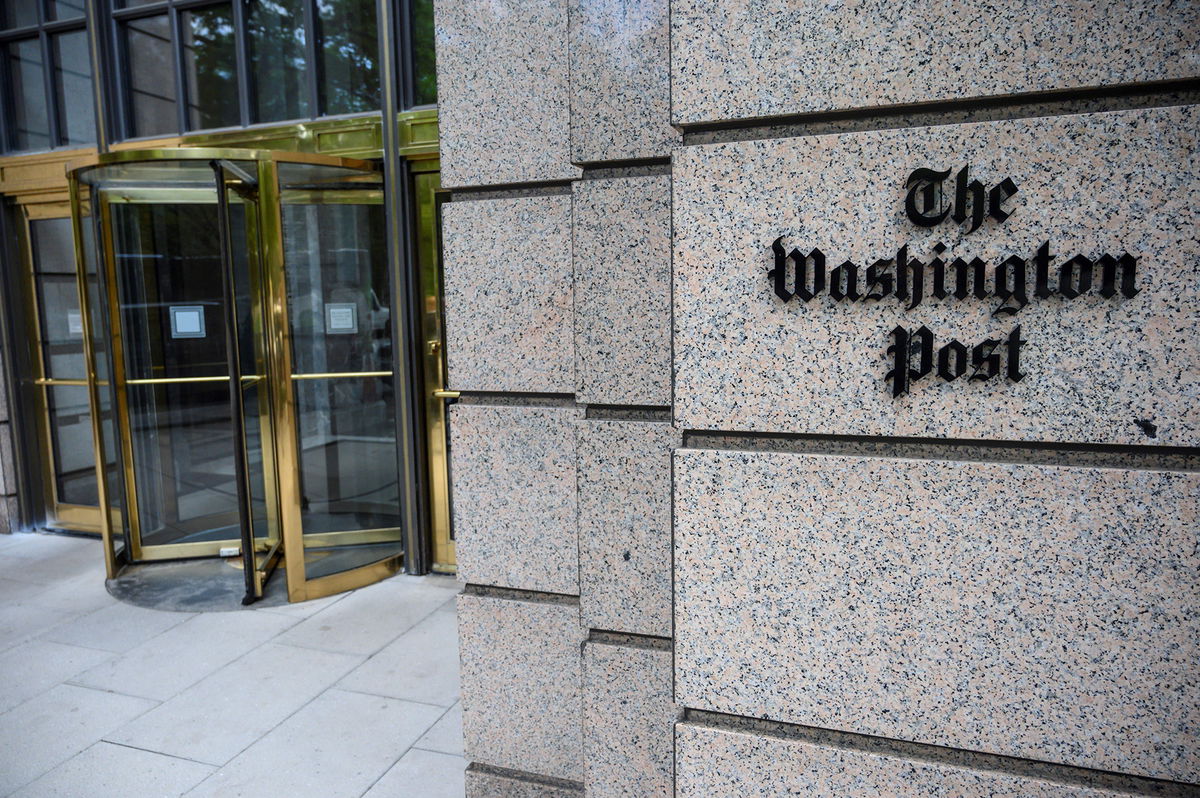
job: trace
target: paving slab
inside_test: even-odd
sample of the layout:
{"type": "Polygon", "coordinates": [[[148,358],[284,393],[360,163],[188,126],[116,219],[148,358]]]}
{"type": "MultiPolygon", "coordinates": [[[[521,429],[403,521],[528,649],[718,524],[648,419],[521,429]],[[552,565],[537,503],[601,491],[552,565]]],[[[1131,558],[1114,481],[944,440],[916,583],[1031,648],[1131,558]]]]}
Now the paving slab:
{"type": "Polygon", "coordinates": [[[361,661],[360,657],[269,643],[222,668],[135,721],[106,736],[109,741],[222,766],[330,686],[361,661]]]}
{"type": "Polygon", "coordinates": [[[419,749],[461,756],[464,756],[464,742],[462,728],[462,703],[458,702],[446,712],[414,746],[419,749]]]}
{"type": "Polygon", "coordinates": [[[42,636],[46,640],[121,653],[128,651],[191,618],[194,614],[166,612],[141,608],[122,603],[116,603],[57,626],[42,636]]]}
{"type": "Polygon", "coordinates": [[[100,740],[104,735],[154,707],[154,701],[69,685],[59,685],[22,704],[0,716],[0,740],[4,741],[0,749],[0,793],[5,795],[27,784],[100,740]]]}
{"type": "Polygon", "coordinates": [[[181,795],[211,774],[214,768],[208,765],[100,741],[13,794],[13,798],[39,798],[85,796],[89,798],[135,798],[139,796],[170,796],[181,795]]]}
{"type": "Polygon", "coordinates": [[[4,712],[100,663],[114,656],[109,652],[40,640],[32,640],[7,650],[0,658],[0,712],[4,712]]]}
{"type": "Polygon", "coordinates": [[[381,650],[341,680],[339,686],[349,690],[449,707],[456,703],[460,692],[458,666],[457,625],[456,616],[452,609],[434,612],[381,650]]]}
{"type": "Polygon", "coordinates": [[[461,756],[414,749],[409,750],[362,798],[393,798],[397,796],[420,796],[424,798],[462,798],[465,793],[465,776],[466,760],[461,756]]]}

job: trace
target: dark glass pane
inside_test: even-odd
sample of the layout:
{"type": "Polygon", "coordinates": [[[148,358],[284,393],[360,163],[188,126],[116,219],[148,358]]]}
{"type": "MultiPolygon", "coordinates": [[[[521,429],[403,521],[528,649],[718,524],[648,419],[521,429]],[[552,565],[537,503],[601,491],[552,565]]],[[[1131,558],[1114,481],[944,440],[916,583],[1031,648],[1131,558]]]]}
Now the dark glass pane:
{"type": "Polygon", "coordinates": [[[289,309],[293,349],[293,370],[297,373],[388,371],[392,369],[391,326],[383,205],[332,204],[328,205],[288,204],[282,207],[283,216],[289,309]]]}
{"type": "Polygon", "coordinates": [[[118,7],[129,8],[148,5],[159,2],[163,0],[117,0],[116,4],[118,7]]]}
{"type": "Polygon", "coordinates": [[[318,0],[320,33],[319,50],[323,72],[320,89],[323,113],[330,115],[380,110],[380,101],[377,56],[378,51],[375,0],[318,0]]]}
{"type": "Polygon", "coordinates": [[[8,29],[34,25],[38,23],[36,6],[37,0],[0,0],[0,13],[3,17],[2,22],[3,28],[8,29]]]}
{"type": "Polygon", "coordinates": [[[38,298],[38,314],[45,376],[66,379],[84,379],[87,375],[83,346],[83,321],[80,313],[71,226],[69,219],[47,219],[30,221],[33,249],[34,280],[38,298]]]}
{"type": "Polygon", "coordinates": [[[416,105],[436,104],[437,98],[436,69],[433,5],[433,0],[412,0],[412,17],[411,30],[413,57],[414,91],[414,101],[416,105]]]}
{"type": "Polygon", "coordinates": [[[86,31],[80,30],[53,36],[55,99],[59,113],[61,145],[76,145],[93,143],[96,138],[91,65],[86,31]]]}
{"type": "Polygon", "coordinates": [[[85,5],[84,0],[48,0],[49,19],[54,20],[63,20],[80,18],[85,16],[85,5]]]}
{"type": "Polygon", "coordinates": [[[172,46],[169,22],[166,14],[132,21],[124,25],[127,66],[125,71],[128,76],[131,136],[145,136],[178,132],[172,46]]]}
{"type": "Polygon", "coordinates": [[[270,122],[302,118],[310,115],[303,0],[248,0],[246,19],[252,90],[251,110],[254,122],[270,122]]]}
{"type": "Polygon", "coordinates": [[[224,4],[182,14],[181,18],[188,103],[188,127],[192,130],[234,126],[240,124],[234,30],[231,6],[224,4]]]}
{"type": "Polygon", "coordinates": [[[99,505],[91,419],[87,387],[53,386],[47,390],[49,416],[57,496],[60,503],[93,506],[99,505]]]}
{"type": "Polygon", "coordinates": [[[8,90],[13,110],[9,134],[12,148],[19,150],[47,148],[51,146],[44,79],[44,67],[39,40],[35,38],[9,43],[5,49],[9,73],[9,83],[8,90]]]}

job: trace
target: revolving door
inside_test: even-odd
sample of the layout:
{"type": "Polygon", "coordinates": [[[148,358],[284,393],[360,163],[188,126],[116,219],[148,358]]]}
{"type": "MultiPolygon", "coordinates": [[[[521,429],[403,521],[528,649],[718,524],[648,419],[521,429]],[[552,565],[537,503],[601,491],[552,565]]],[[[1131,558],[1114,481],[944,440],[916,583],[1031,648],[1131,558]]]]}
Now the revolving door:
{"type": "Polygon", "coordinates": [[[71,191],[91,404],[94,409],[113,408],[114,432],[94,431],[106,552],[111,577],[120,562],[240,555],[248,600],[260,597],[275,568],[284,567],[289,600],[299,601],[364,585],[400,570],[403,556],[394,375],[392,299],[381,174],[372,163],[309,154],[191,148],[110,154],[71,170],[71,191]]]}

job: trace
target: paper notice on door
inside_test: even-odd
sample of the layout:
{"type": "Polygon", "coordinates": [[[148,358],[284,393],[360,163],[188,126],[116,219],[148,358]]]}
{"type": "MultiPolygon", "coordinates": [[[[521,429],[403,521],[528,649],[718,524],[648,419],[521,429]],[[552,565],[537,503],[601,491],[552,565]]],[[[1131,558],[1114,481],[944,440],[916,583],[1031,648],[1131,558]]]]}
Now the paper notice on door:
{"type": "Polygon", "coordinates": [[[66,315],[68,334],[73,337],[82,337],[83,333],[83,326],[81,312],[76,310],[68,310],[66,315]]]}
{"type": "Polygon", "coordinates": [[[352,334],[358,332],[357,315],[357,305],[353,303],[325,303],[326,329],[326,334],[352,334]]]}

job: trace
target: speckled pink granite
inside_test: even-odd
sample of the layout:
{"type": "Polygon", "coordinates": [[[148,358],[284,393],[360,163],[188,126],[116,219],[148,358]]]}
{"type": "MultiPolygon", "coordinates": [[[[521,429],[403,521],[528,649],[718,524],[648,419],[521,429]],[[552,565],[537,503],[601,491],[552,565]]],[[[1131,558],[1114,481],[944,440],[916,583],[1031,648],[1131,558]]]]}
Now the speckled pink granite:
{"type": "Polygon", "coordinates": [[[603,180],[585,180],[574,183],[572,204],[575,300],[576,396],[581,403],[668,406],[671,402],[671,236],[670,179],[667,175],[603,180]]]}
{"type": "Polygon", "coordinates": [[[870,0],[819,3],[778,0],[674,0],[671,15],[672,121],[683,124],[764,117],[851,108],[863,108],[1185,78],[1200,75],[1200,5],[1169,0],[1127,0],[1101,4],[1086,0],[988,2],[984,0],[934,0],[922,3],[899,3],[870,0]]]}
{"type": "Polygon", "coordinates": [[[585,634],[579,625],[578,608],[563,602],[531,602],[462,594],[457,601],[460,644],[464,741],[468,761],[574,781],[582,780],[581,645],[585,634]]]}
{"type": "Polygon", "coordinates": [[[933,795],[960,798],[1114,798],[1128,793],[1057,783],[994,771],[976,770],[934,762],[909,760],[872,753],[822,746],[798,740],[777,738],[686,723],[677,725],[678,795],[711,798],[777,798],[781,796],[807,796],[811,798],[928,798],[933,795]]]}
{"type": "Polygon", "coordinates": [[[580,414],[575,408],[459,405],[450,407],[450,468],[459,581],[467,583],[566,594],[578,594],[577,507],[575,429],[580,414]]]}
{"type": "Polygon", "coordinates": [[[678,449],[675,456],[675,669],[677,700],[684,706],[971,750],[1191,782],[1200,780],[1200,523],[1200,475],[1193,473],[678,449]]]}
{"type": "Polygon", "coordinates": [[[619,798],[626,795],[644,798],[670,798],[673,794],[673,731],[676,711],[672,698],[671,652],[667,650],[589,642],[584,647],[584,750],[586,794],[591,798],[619,798]]]}
{"type": "Polygon", "coordinates": [[[1193,446],[1200,442],[1200,353],[1195,324],[1200,307],[1200,107],[1182,107],[687,147],[676,152],[673,178],[676,420],[684,428],[776,432],[1193,446]],[[1137,296],[1032,299],[1016,316],[993,316],[996,300],[926,301],[911,311],[893,298],[876,302],[837,303],[827,294],[783,304],[766,276],[773,264],[771,244],[778,236],[805,252],[816,246],[826,254],[829,270],[847,258],[861,267],[908,244],[910,256],[928,262],[938,241],[948,246],[946,257],[979,257],[991,264],[1013,254],[1029,259],[1048,240],[1059,265],[1071,254],[1130,253],[1138,256],[1137,296]],[[940,345],[952,337],[972,345],[1021,327],[1023,381],[918,381],[907,396],[893,399],[885,382],[889,333],[896,326],[931,328],[940,345]],[[956,170],[969,163],[972,175],[991,187],[1010,176],[1018,188],[1003,224],[990,219],[974,232],[948,221],[933,228],[918,227],[904,216],[905,180],[916,167],[956,170]],[[1140,421],[1152,423],[1156,437],[1149,437],[1140,421]]]}
{"type": "Polygon", "coordinates": [[[443,206],[445,336],[449,388],[457,390],[569,393],[574,390],[573,295],[571,256],[571,197],[563,195],[491,200],[453,202],[443,206]]]}

